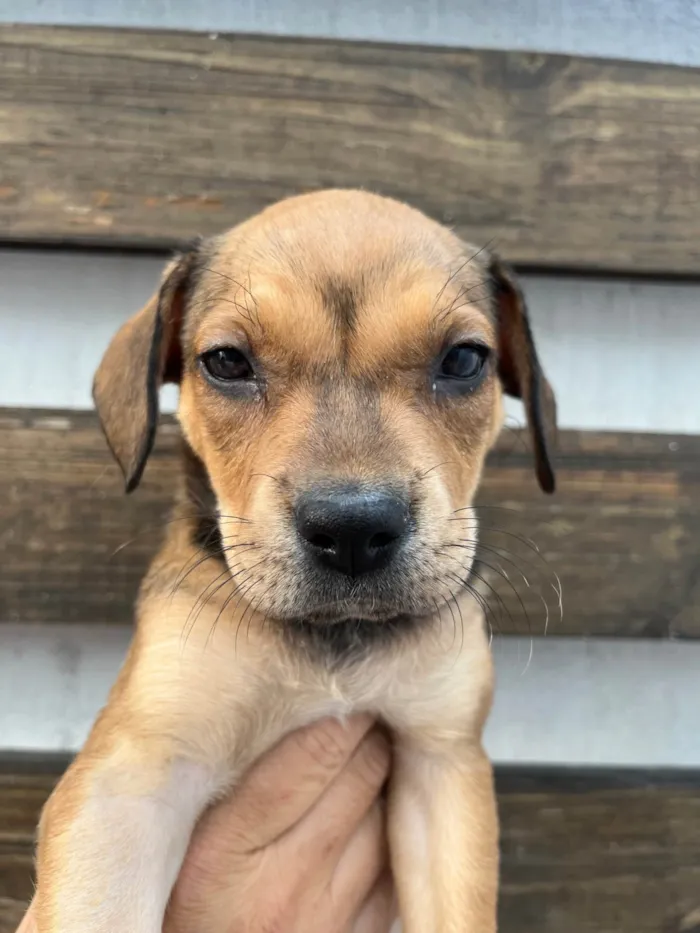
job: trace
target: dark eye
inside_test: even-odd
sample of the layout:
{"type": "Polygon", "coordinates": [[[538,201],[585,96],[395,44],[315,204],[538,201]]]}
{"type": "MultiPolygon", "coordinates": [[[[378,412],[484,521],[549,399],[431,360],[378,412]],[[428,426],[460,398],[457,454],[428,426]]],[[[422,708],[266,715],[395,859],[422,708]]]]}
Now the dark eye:
{"type": "Polygon", "coordinates": [[[440,366],[438,375],[444,378],[460,380],[473,383],[478,379],[482,372],[488,355],[488,348],[478,344],[460,344],[450,349],[443,358],[440,366]]]}
{"type": "Polygon", "coordinates": [[[210,376],[219,381],[227,382],[250,379],[254,375],[251,365],[243,353],[233,347],[222,347],[203,353],[201,359],[202,364],[210,376]]]}

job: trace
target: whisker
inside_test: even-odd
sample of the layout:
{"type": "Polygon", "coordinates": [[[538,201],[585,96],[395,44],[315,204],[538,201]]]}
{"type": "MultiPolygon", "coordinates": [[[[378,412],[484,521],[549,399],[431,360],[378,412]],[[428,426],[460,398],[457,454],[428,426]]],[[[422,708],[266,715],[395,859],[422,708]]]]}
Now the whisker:
{"type": "MultiPolygon", "coordinates": [[[[483,596],[470,586],[469,582],[453,575],[452,578],[459,586],[457,593],[454,593],[448,583],[447,588],[451,598],[459,605],[458,596],[459,592],[463,591],[469,593],[480,608],[485,619],[489,627],[490,632],[493,633],[493,627],[490,619],[493,617],[493,610],[488,605],[483,596]]],[[[438,577],[438,582],[447,582],[447,577],[438,577]]]]}
{"type": "MultiPolygon", "coordinates": [[[[112,559],[120,553],[126,548],[149,533],[156,533],[162,530],[166,526],[179,522],[193,522],[200,518],[209,518],[209,514],[203,514],[195,513],[194,515],[174,516],[160,520],[156,523],[150,524],[140,529],[136,534],[126,541],[117,546],[111,553],[108,559],[112,559]]],[[[237,521],[250,523],[248,519],[235,518],[237,521]]],[[[234,521],[234,516],[222,519],[228,521],[234,521]]]]}
{"type": "Polygon", "coordinates": [[[476,590],[469,582],[460,580],[461,587],[464,592],[468,593],[481,609],[482,612],[489,629],[489,644],[493,643],[494,629],[492,622],[492,618],[495,622],[495,617],[492,609],[490,608],[483,595],[476,590]]]}
{"type": "MultiPolygon", "coordinates": [[[[186,647],[189,638],[199,618],[207,603],[211,599],[224,587],[232,582],[232,577],[228,569],[215,579],[218,580],[224,576],[223,580],[202,602],[201,609],[195,613],[191,609],[185,621],[181,637],[183,640],[183,648],[186,647]]],[[[196,602],[203,598],[201,593],[196,602]]]]}
{"type": "Polygon", "coordinates": [[[178,577],[173,585],[170,595],[171,602],[176,593],[187,577],[207,561],[215,558],[214,554],[206,553],[193,560],[186,561],[178,577]]]}
{"type": "MultiPolygon", "coordinates": [[[[249,568],[244,568],[237,573],[245,573],[244,578],[236,583],[231,593],[226,597],[215,618],[205,643],[205,648],[207,647],[220,618],[236,594],[240,592],[255,568],[265,561],[263,557],[258,563],[249,568]]],[[[234,606],[234,613],[240,601],[234,606]]],[[[236,642],[233,647],[235,651],[236,642]]]]}
{"type": "Polygon", "coordinates": [[[456,277],[464,268],[492,245],[495,239],[496,238],[491,238],[485,245],[478,249],[461,264],[448,278],[436,296],[433,307],[437,305],[441,298],[447,288],[456,277]]]}
{"type": "MultiPolygon", "coordinates": [[[[204,266],[203,270],[222,278],[243,292],[246,297],[246,305],[241,304],[236,298],[232,299],[218,295],[215,300],[235,306],[241,312],[251,325],[260,325],[259,308],[257,300],[250,288],[231,276],[224,273],[219,270],[204,266]],[[253,320],[253,312],[247,303],[247,297],[252,300],[257,320],[253,320]]],[[[204,299],[200,304],[207,304],[209,299],[204,299]]]]}
{"type": "Polygon", "coordinates": [[[453,624],[453,645],[456,640],[457,634],[457,624],[453,609],[452,608],[452,602],[454,599],[454,595],[450,589],[450,599],[446,600],[447,606],[450,612],[452,618],[453,624]]]}
{"type": "MultiPolygon", "coordinates": [[[[531,539],[511,531],[494,526],[487,526],[480,524],[479,528],[483,531],[488,531],[501,534],[515,539],[535,552],[540,558],[544,559],[538,546],[531,539]]],[[[449,518],[448,521],[465,521],[474,520],[467,517],[460,518],[449,518]]]]}
{"type": "Polygon", "coordinates": [[[419,473],[419,480],[423,480],[430,473],[438,469],[443,466],[455,462],[452,460],[444,460],[435,465],[421,473],[419,473]]]}
{"type": "Polygon", "coordinates": [[[251,474],[251,477],[264,477],[269,479],[278,485],[283,486],[283,480],[280,478],[264,472],[258,472],[251,474]]]}
{"type": "MultiPolygon", "coordinates": [[[[502,597],[492,585],[482,576],[476,571],[473,566],[470,568],[468,580],[473,577],[486,587],[488,592],[492,594],[499,606],[501,611],[505,611],[509,621],[512,630],[516,630],[515,622],[511,613],[502,597]]],[[[526,617],[528,621],[528,630],[530,625],[529,617],[526,612],[526,617]]]]}
{"type": "MultiPolygon", "coordinates": [[[[233,581],[245,568],[234,572],[227,566],[224,571],[205,587],[203,591],[198,597],[189,613],[185,624],[187,624],[192,616],[192,621],[189,631],[190,633],[206,606],[224,586],[233,581]],[[216,585],[223,576],[225,578],[222,583],[216,585]],[[212,591],[207,593],[208,589],[212,591]]],[[[258,549],[258,545],[253,544],[238,555],[239,559],[244,554],[258,549]]]]}
{"type": "Polygon", "coordinates": [[[247,290],[252,299],[258,326],[261,328],[262,326],[260,318],[259,304],[252,291],[251,265],[248,265],[247,278],[248,283],[247,290]]]}
{"type": "Polygon", "coordinates": [[[503,430],[508,431],[510,437],[516,442],[503,452],[509,454],[517,449],[525,453],[529,453],[530,449],[528,446],[524,429],[525,426],[517,422],[510,424],[506,420],[502,426],[503,430]]]}
{"type": "MultiPolygon", "coordinates": [[[[495,567],[480,558],[476,554],[476,562],[490,570],[500,578],[504,579],[510,588],[517,600],[524,617],[527,621],[528,631],[532,631],[530,616],[519,592],[503,569],[495,567]]],[[[505,608],[505,604],[494,588],[484,580],[484,584],[489,586],[494,595],[501,603],[505,608]]],[[[469,572],[475,575],[478,579],[482,579],[474,570],[473,564],[469,572]]],[[[546,617],[548,618],[548,607],[539,593],[545,608],[546,617]]],[[[516,625],[510,613],[506,608],[512,625],[516,625]]],[[[520,573],[524,580],[524,575],[520,573]]]]}
{"type": "MultiPolygon", "coordinates": [[[[445,547],[457,547],[472,548],[476,554],[478,560],[486,566],[490,566],[478,557],[479,551],[486,551],[505,561],[516,570],[527,587],[537,594],[545,609],[545,635],[548,629],[549,615],[549,605],[542,594],[533,588],[529,580],[518,565],[508,556],[510,552],[488,546],[480,542],[464,539],[458,543],[452,542],[442,546],[445,547]]],[[[560,614],[560,622],[563,618],[562,592],[560,579],[555,571],[544,561],[545,565],[556,581],[557,586],[549,579],[545,585],[555,593],[560,614]]],[[[524,557],[518,555],[518,559],[522,561],[536,573],[540,571],[535,564],[524,557]]],[[[510,581],[507,573],[501,568],[504,578],[510,581]]]]}
{"type": "Polygon", "coordinates": [[[487,510],[494,510],[512,513],[522,514],[522,510],[520,509],[496,505],[480,504],[478,505],[472,505],[453,510],[452,515],[455,515],[462,512],[469,511],[473,512],[487,510]]]}
{"type": "MultiPolygon", "coordinates": [[[[185,639],[185,644],[207,603],[210,602],[223,587],[234,581],[239,574],[244,572],[245,568],[233,570],[227,566],[223,572],[205,587],[202,593],[200,593],[187,616],[185,623],[185,627],[189,626],[187,629],[187,635],[185,639]],[[217,583],[224,576],[223,582],[217,583]],[[208,589],[212,591],[207,593],[208,589]]],[[[247,550],[253,550],[258,549],[256,545],[247,550]]],[[[242,556],[245,551],[238,556],[242,556]]],[[[183,635],[185,630],[183,627],[183,635]]]]}
{"type": "Polygon", "coordinates": [[[530,636],[529,645],[528,659],[524,668],[520,676],[524,676],[527,672],[530,666],[533,657],[534,649],[534,639],[530,636]]]}
{"type": "MultiPolygon", "coordinates": [[[[177,591],[184,583],[189,576],[204,563],[208,560],[218,558],[218,554],[210,554],[206,553],[197,559],[188,566],[187,561],[176,580],[170,595],[171,601],[177,591]],[[185,573],[185,568],[188,568],[185,573]]],[[[228,545],[222,548],[222,552],[225,554],[236,548],[244,546],[252,542],[241,542],[234,545],[228,545]]]]}
{"type": "MultiPolygon", "coordinates": [[[[249,639],[250,635],[250,626],[253,619],[263,599],[269,591],[269,586],[268,589],[264,591],[260,595],[257,601],[252,609],[249,617],[247,626],[246,631],[246,639],[249,639]]],[[[249,603],[249,607],[253,605],[252,603],[249,603]]]]}
{"type": "MultiPolygon", "coordinates": [[[[260,578],[261,577],[256,575],[245,590],[241,592],[238,600],[234,608],[233,612],[234,616],[238,608],[238,607],[249,591],[256,585],[260,578]]],[[[236,630],[234,642],[234,651],[237,651],[238,636],[247,612],[252,604],[249,602],[246,608],[240,618],[236,630]]],[[[246,636],[248,639],[249,635],[249,630],[248,628],[246,636]]],[[[260,564],[254,565],[253,569],[260,564]]]]}
{"type": "Polygon", "coordinates": [[[459,602],[456,594],[450,591],[451,599],[455,604],[457,608],[460,619],[460,627],[461,637],[459,653],[460,655],[462,653],[464,646],[464,621],[460,603],[459,602]]]}
{"type": "Polygon", "coordinates": [[[219,276],[239,288],[252,299],[255,306],[258,307],[258,302],[252,291],[237,280],[231,276],[210,267],[202,267],[203,270],[219,276]]]}
{"type": "Polygon", "coordinates": [[[441,606],[436,597],[432,597],[432,600],[435,605],[438,616],[439,625],[442,627],[441,606]]]}
{"type": "MultiPolygon", "coordinates": [[[[477,553],[481,551],[485,551],[493,554],[506,562],[515,569],[520,576],[527,587],[531,589],[531,584],[519,566],[510,558],[500,550],[486,545],[479,541],[472,541],[469,539],[460,539],[460,542],[450,542],[440,547],[445,548],[463,548],[467,549],[471,548],[477,553]]],[[[522,559],[534,569],[534,565],[525,558],[522,559]]],[[[503,572],[507,578],[505,570],[503,572]]]]}
{"type": "Polygon", "coordinates": [[[489,296],[490,291],[487,291],[485,295],[481,294],[472,299],[463,301],[458,303],[461,297],[467,299],[467,296],[478,288],[487,287],[491,286],[491,280],[487,279],[479,282],[466,289],[460,288],[457,294],[450,305],[437,315],[436,322],[442,322],[449,314],[454,313],[466,307],[474,306],[489,296]]]}

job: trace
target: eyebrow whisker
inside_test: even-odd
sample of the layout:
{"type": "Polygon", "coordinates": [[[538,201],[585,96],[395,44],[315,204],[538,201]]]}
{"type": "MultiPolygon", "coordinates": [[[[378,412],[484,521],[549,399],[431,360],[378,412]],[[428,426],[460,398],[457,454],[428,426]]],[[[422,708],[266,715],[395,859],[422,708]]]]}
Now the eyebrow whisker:
{"type": "Polygon", "coordinates": [[[257,308],[258,302],[254,295],[250,289],[234,278],[220,271],[204,265],[201,270],[220,276],[246,293],[253,301],[257,308]]]}
{"type": "Polygon", "coordinates": [[[461,264],[448,278],[436,296],[433,307],[438,304],[444,293],[447,288],[460,272],[470,263],[486,250],[490,248],[495,240],[494,236],[488,242],[478,249],[461,264]]]}
{"type": "MultiPolygon", "coordinates": [[[[252,300],[253,305],[255,309],[258,327],[260,325],[258,301],[251,289],[233,277],[208,266],[201,266],[203,271],[219,276],[236,287],[252,300]]],[[[253,325],[257,322],[253,320],[251,308],[247,304],[243,305],[235,299],[229,299],[219,296],[217,300],[234,305],[238,309],[245,314],[246,319],[253,325]]],[[[248,275],[250,281],[250,271],[248,275]]]]}
{"type": "Polygon", "coordinates": [[[488,295],[480,295],[470,300],[457,304],[461,298],[465,298],[473,291],[478,288],[490,285],[491,279],[486,279],[476,283],[468,288],[461,287],[450,305],[442,311],[438,312],[437,321],[441,321],[451,313],[465,307],[473,305],[484,299],[488,295]]]}

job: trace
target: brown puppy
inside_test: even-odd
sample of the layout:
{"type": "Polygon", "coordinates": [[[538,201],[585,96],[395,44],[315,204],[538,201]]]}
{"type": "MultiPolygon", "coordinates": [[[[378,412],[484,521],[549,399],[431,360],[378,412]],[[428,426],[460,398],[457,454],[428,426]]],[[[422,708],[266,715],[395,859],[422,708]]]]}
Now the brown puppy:
{"type": "Polygon", "coordinates": [[[482,615],[466,587],[477,543],[472,502],[486,453],[500,431],[503,389],[525,400],[541,487],[554,488],[545,433],[554,405],[537,360],[521,295],[509,271],[486,251],[467,246],[447,230],[405,205],[356,191],[331,191],[289,199],[216,239],[198,243],[167,267],[159,293],[115,336],[96,375],[94,396],[106,435],[131,491],[138,483],[153,443],[160,383],[179,381],[185,476],[166,540],[144,582],[137,609],[137,630],[125,665],[84,749],[56,789],[42,816],[38,860],[37,917],[40,933],[157,933],[194,824],[205,807],[234,784],[242,771],[283,734],[322,716],[370,710],[395,736],[395,762],[389,796],[389,830],[393,866],[405,933],[489,933],[496,926],[497,826],[491,771],[480,740],[492,693],[491,658],[482,615]]]}

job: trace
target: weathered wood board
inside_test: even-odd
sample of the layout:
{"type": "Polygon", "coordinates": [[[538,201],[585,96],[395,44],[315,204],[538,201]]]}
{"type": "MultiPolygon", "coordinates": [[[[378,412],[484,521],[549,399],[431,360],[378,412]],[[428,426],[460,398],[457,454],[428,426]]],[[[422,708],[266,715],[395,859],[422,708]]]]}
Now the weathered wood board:
{"type": "Polygon", "coordinates": [[[188,33],[2,25],[0,29],[0,240],[163,247],[225,228],[285,195],[330,186],[359,186],[404,199],[451,225],[479,246],[491,240],[513,263],[620,271],[698,274],[700,266],[697,218],[700,189],[700,70],[565,56],[188,33]]]}
{"type": "MultiPolygon", "coordinates": [[[[562,431],[558,456],[558,491],[552,498],[539,493],[523,436],[508,430],[491,458],[479,498],[483,570],[494,567],[497,596],[491,599],[490,621],[497,633],[543,635],[549,606],[548,634],[665,637],[700,637],[700,437],[562,431]],[[563,616],[557,611],[556,576],[563,591],[563,616]]],[[[177,478],[177,430],[172,419],[165,419],[141,488],[125,497],[119,473],[112,461],[93,413],[0,410],[0,622],[45,622],[130,623],[137,586],[159,542],[177,478]]]]}
{"type": "MultiPolygon", "coordinates": [[[[659,774],[505,768],[497,772],[502,844],[500,933],[696,933],[700,928],[700,776],[696,774],[659,774]]],[[[0,933],[13,933],[32,892],[32,867],[34,835],[40,809],[66,762],[59,759],[42,760],[17,758],[0,761],[0,933]]]]}

